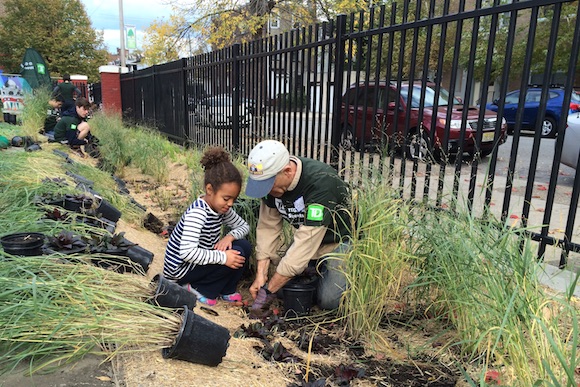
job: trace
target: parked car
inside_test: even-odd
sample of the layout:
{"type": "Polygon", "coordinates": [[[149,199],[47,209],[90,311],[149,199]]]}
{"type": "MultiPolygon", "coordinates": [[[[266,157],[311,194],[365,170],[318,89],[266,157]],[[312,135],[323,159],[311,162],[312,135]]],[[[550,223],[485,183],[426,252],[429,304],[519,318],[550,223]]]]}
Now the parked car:
{"type": "MultiPolygon", "coordinates": [[[[548,99],[546,105],[546,110],[542,120],[541,133],[542,137],[555,137],[562,112],[562,106],[565,92],[564,88],[558,87],[550,87],[548,93],[548,99]]],[[[523,115],[521,124],[522,130],[534,130],[538,117],[542,88],[537,86],[528,87],[525,98],[523,115]]],[[[515,90],[507,94],[503,102],[504,109],[503,113],[503,117],[507,122],[509,131],[512,132],[515,125],[517,112],[521,90],[515,90]]],[[[580,95],[573,90],[571,97],[570,108],[570,112],[577,111],[580,103],[580,95]]],[[[501,103],[497,98],[492,103],[487,104],[486,108],[493,111],[497,112],[501,103]]]]}
{"type": "Polygon", "coordinates": [[[567,126],[564,138],[561,159],[561,163],[576,169],[580,152],[580,112],[576,112],[568,115],[567,126]]]}
{"type": "Polygon", "coordinates": [[[399,91],[396,83],[376,82],[368,84],[363,83],[352,85],[343,96],[341,116],[342,125],[341,146],[347,149],[360,149],[362,144],[369,145],[383,144],[395,134],[395,144],[407,146],[407,155],[413,158],[423,159],[427,156],[429,147],[431,122],[436,118],[433,149],[435,158],[440,158],[446,127],[448,131],[447,155],[456,155],[459,150],[463,110],[468,109],[463,145],[463,151],[474,155],[478,150],[480,158],[490,154],[494,147],[505,142],[507,127],[502,119],[499,133],[496,139],[495,133],[497,114],[487,111],[483,118],[483,122],[479,123],[479,108],[464,106],[457,98],[450,98],[448,91],[440,87],[436,113],[433,109],[435,105],[436,85],[432,83],[425,84],[425,100],[421,101],[422,82],[413,82],[410,116],[407,117],[407,103],[410,83],[402,83],[399,91]],[[476,136],[479,129],[482,133],[481,144],[476,145],[476,136]],[[407,118],[409,127],[407,139],[404,136],[407,118]],[[450,122],[446,122],[448,109],[452,109],[450,122]],[[421,104],[423,108],[422,116],[418,116],[421,104]],[[398,100],[398,111],[395,112],[398,100]]]}
{"type": "MultiPolygon", "coordinates": [[[[233,128],[233,117],[234,109],[233,98],[229,95],[222,94],[203,99],[200,102],[196,110],[196,114],[198,122],[203,125],[209,126],[213,128],[233,128]]],[[[242,101],[241,100],[237,107],[239,110],[239,125],[242,127],[247,127],[250,125],[252,118],[251,108],[242,101]]]]}

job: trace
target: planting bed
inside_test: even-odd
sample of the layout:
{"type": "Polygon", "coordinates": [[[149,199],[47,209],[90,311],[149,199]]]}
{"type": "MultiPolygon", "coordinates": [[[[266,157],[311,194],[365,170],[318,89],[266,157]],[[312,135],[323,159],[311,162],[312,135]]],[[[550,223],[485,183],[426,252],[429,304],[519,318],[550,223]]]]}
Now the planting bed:
{"type": "MultiPolygon", "coordinates": [[[[235,305],[219,302],[213,309],[218,315],[208,314],[197,304],[194,312],[228,329],[232,337],[222,363],[214,367],[163,358],[161,351],[132,353],[121,355],[114,364],[100,362],[89,356],[73,366],[68,366],[47,376],[28,378],[17,372],[5,377],[0,376],[0,386],[20,385],[25,386],[41,385],[136,386],[147,387],[192,385],[201,386],[467,386],[459,364],[466,368],[465,372],[474,377],[481,374],[481,370],[473,369],[456,348],[446,348],[446,343],[459,341],[446,319],[432,311],[411,308],[405,304],[392,305],[380,325],[380,334],[370,346],[346,336],[344,327],[333,314],[322,315],[315,307],[310,315],[299,320],[285,319],[282,303],[278,302],[276,315],[265,321],[250,320],[247,316],[247,305],[235,305]]],[[[171,165],[167,182],[160,184],[132,169],[125,170],[123,185],[134,199],[152,215],[146,217],[145,227],[127,223],[123,216],[117,224],[116,233],[124,232],[127,239],[155,254],[146,274],[150,279],[162,272],[164,252],[168,234],[183,210],[199,192],[192,192],[189,169],[183,165],[171,165]]],[[[245,278],[240,290],[246,302],[252,303],[248,290],[252,278],[245,278]]],[[[501,369],[491,375],[490,384],[501,384],[501,379],[507,370],[501,369]]],[[[94,162],[71,155],[75,162],[94,162]]]]}
{"type": "MultiPolygon", "coordinates": [[[[219,316],[208,315],[196,305],[196,313],[227,328],[232,335],[227,353],[220,365],[216,368],[174,360],[163,359],[161,353],[141,353],[121,356],[121,378],[129,386],[181,385],[183,380],[192,381],[194,385],[215,386],[326,386],[338,385],[369,386],[445,386],[466,385],[461,380],[459,371],[453,366],[453,355],[440,347],[440,334],[446,327],[440,326],[436,319],[429,319],[421,312],[419,316],[413,316],[410,312],[396,313],[384,322],[384,341],[376,346],[379,350],[372,352],[363,345],[345,337],[343,326],[332,322],[333,316],[284,321],[278,317],[262,322],[247,319],[247,307],[219,303],[214,309],[219,316]],[[421,349],[411,354],[407,353],[409,346],[421,349]],[[308,349],[312,338],[310,354],[308,349]]],[[[170,168],[168,195],[178,190],[183,202],[173,204],[172,208],[162,208],[158,198],[164,194],[150,195],[155,184],[135,171],[130,171],[131,178],[125,178],[126,185],[137,202],[143,204],[156,219],[157,233],[130,225],[121,220],[116,231],[123,232],[128,239],[153,252],[155,256],[147,274],[151,278],[162,271],[164,249],[167,241],[166,233],[172,222],[177,220],[174,207],[189,204],[189,192],[181,190],[188,185],[183,179],[188,175],[186,167],[177,165],[170,168]]],[[[252,302],[248,290],[251,279],[246,277],[240,289],[245,301],[252,302]]],[[[281,318],[284,311],[280,299],[278,309],[281,318]]],[[[315,307],[313,313],[319,312],[315,307]]]]}

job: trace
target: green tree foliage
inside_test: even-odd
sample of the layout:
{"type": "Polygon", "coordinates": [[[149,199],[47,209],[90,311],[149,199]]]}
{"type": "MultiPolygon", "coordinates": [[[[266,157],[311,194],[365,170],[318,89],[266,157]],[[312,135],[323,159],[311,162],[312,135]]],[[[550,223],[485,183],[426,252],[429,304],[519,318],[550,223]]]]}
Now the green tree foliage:
{"type": "Polygon", "coordinates": [[[104,47],[102,34],[97,33],[92,28],[84,7],[80,0],[6,0],[4,4],[5,12],[0,18],[0,65],[6,72],[15,73],[20,73],[20,65],[26,48],[32,47],[42,55],[47,64],[52,76],[65,74],[83,74],[89,76],[89,82],[99,80],[98,67],[107,63],[107,53],[104,47]]]}

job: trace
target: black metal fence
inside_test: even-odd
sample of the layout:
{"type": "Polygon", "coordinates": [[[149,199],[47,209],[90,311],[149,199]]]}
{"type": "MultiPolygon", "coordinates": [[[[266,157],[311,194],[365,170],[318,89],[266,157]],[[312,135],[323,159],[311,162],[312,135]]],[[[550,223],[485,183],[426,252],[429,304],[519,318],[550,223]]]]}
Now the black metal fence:
{"type": "Polygon", "coordinates": [[[293,154],[318,159],[334,165],[351,183],[371,187],[380,180],[393,186],[405,198],[452,209],[462,205],[478,217],[492,212],[506,222],[515,222],[527,229],[539,243],[538,255],[559,254],[558,265],[563,266],[580,251],[576,218],[580,188],[578,173],[572,169],[562,174],[560,159],[575,77],[580,39],[579,2],[556,0],[502,1],[430,0],[390,4],[263,39],[121,75],[123,112],[126,118],[158,127],[173,140],[192,145],[220,145],[245,156],[260,139],[273,138],[284,142],[293,154]],[[528,122],[526,99],[530,79],[543,79],[535,109],[539,118],[528,122]],[[565,81],[555,109],[562,112],[560,118],[551,117],[553,106],[551,82],[556,74],[565,81]],[[516,110],[508,112],[502,102],[513,88],[521,91],[516,110]],[[541,136],[547,122],[555,125],[556,140],[541,136]],[[515,112],[515,121],[506,126],[502,118],[515,112]],[[496,100],[495,113],[485,109],[486,105],[496,100]],[[528,129],[533,135],[523,136],[528,129]]]}

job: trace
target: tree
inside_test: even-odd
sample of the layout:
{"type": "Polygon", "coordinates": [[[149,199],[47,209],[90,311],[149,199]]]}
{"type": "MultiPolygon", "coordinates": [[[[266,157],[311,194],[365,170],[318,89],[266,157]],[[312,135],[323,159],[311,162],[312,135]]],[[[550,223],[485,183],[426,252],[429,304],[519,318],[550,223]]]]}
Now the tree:
{"type": "Polygon", "coordinates": [[[144,64],[151,65],[165,63],[179,59],[179,53],[185,48],[186,40],[182,38],[181,31],[181,27],[186,24],[185,19],[181,16],[171,15],[169,21],[155,20],[145,31],[145,39],[143,45],[144,64]]]}
{"type": "MultiPolygon", "coordinates": [[[[288,28],[307,26],[317,22],[330,20],[340,13],[349,13],[368,8],[369,4],[367,0],[250,0],[246,2],[240,2],[236,0],[194,0],[193,5],[186,8],[175,7],[184,16],[187,21],[180,30],[182,37],[189,28],[196,31],[204,42],[216,49],[227,47],[235,43],[243,43],[264,37],[269,22],[273,17],[281,19],[288,28]]],[[[282,28],[279,33],[285,32],[282,28]]]]}
{"type": "Polygon", "coordinates": [[[0,65],[6,72],[15,73],[20,73],[20,65],[26,48],[34,48],[43,56],[52,75],[61,75],[65,73],[87,75],[90,82],[99,80],[98,67],[107,63],[107,52],[104,46],[102,34],[96,32],[92,29],[90,20],[87,15],[83,4],[78,0],[6,0],[4,4],[5,12],[0,19],[0,65]]]}

